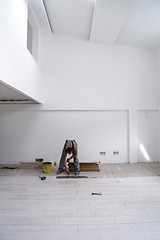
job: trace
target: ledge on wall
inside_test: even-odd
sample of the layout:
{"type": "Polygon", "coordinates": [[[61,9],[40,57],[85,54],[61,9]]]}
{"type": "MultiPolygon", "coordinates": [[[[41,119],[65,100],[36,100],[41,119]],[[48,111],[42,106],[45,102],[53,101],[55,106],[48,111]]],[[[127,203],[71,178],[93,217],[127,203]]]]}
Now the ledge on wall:
{"type": "Polygon", "coordinates": [[[0,104],[39,104],[40,102],[36,100],[22,92],[16,89],[9,85],[4,83],[5,82],[0,81],[0,104]]]}

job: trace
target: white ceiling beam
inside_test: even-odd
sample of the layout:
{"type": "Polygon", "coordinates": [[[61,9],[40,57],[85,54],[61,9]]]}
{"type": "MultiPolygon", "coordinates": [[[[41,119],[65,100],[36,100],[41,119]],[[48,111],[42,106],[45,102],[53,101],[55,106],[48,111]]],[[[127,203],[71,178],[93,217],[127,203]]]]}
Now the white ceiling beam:
{"type": "Polygon", "coordinates": [[[95,7],[92,25],[90,37],[90,41],[102,43],[111,45],[115,44],[120,32],[121,32],[129,14],[132,4],[132,0],[97,0],[95,7]]]}
{"type": "Polygon", "coordinates": [[[51,23],[47,9],[45,2],[45,0],[42,0],[42,3],[45,15],[50,29],[51,33],[53,33],[53,28],[51,24],[51,23]]]}
{"type": "Polygon", "coordinates": [[[40,31],[43,33],[53,33],[53,29],[50,23],[50,20],[47,14],[48,14],[46,10],[46,7],[43,0],[27,0],[32,11],[32,14],[33,12],[35,18],[40,31]]]}
{"type": "Polygon", "coordinates": [[[89,41],[91,37],[91,33],[93,21],[94,13],[96,4],[96,0],[95,0],[93,4],[93,12],[91,17],[91,21],[89,33],[89,39],[88,39],[89,41]]]}

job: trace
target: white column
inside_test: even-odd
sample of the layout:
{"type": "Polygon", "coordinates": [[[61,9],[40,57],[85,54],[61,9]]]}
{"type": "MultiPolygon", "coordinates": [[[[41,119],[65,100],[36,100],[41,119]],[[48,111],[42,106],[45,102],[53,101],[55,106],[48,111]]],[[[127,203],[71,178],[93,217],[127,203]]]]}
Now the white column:
{"type": "Polygon", "coordinates": [[[137,163],[138,161],[138,119],[137,110],[129,110],[129,162],[132,163],[137,163]]]}
{"type": "Polygon", "coordinates": [[[159,154],[158,161],[159,163],[160,161],[160,47],[157,52],[157,62],[158,76],[158,93],[159,91],[158,98],[159,96],[158,100],[158,104],[159,116],[159,127],[158,132],[159,142],[158,140],[159,144],[159,149],[158,156],[159,154]]]}

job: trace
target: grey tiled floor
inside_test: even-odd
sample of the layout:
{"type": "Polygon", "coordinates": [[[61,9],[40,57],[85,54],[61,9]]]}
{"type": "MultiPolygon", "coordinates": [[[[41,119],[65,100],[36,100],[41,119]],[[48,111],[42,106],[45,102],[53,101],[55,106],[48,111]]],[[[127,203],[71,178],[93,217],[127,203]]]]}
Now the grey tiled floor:
{"type": "Polygon", "coordinates": [[[125,176],[124,174],[120,177],[104,175],[102,171],[98,178],[97,173],[88,173],[89,178],[75,179],[56,179],[56,175],[53,170],[52,174],[48,174],[46,180],[42,181],[38,178],[39,170],[29,171],[23,170],[16,174],[14,170],[7,170],[5,175],[4,171],[0,170],[0,240],[49,240],[53,239],[60,240],[107,240],[160,240],[160,178],[157,173],[152,175],[148,175],[144,176],[144,171],[141,176],[125,176]],[[102,196],[90,194],[93,192],[101,192],[102,196]]]}

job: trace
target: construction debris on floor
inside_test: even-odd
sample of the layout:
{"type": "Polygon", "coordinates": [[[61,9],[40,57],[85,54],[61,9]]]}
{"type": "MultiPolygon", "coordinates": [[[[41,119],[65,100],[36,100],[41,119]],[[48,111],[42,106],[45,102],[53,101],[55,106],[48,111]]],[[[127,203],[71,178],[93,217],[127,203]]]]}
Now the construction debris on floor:
{"type": "Polygon", "coordinates": [[[102,193],[100,192],[92,192],[92,195],[102,195],[102,193]]]}
{"type": "Polygon", "coordinates": [[[46,180],[46,177],[44,176],[40,176],[38,177],[42,180],[46,180]]]}

